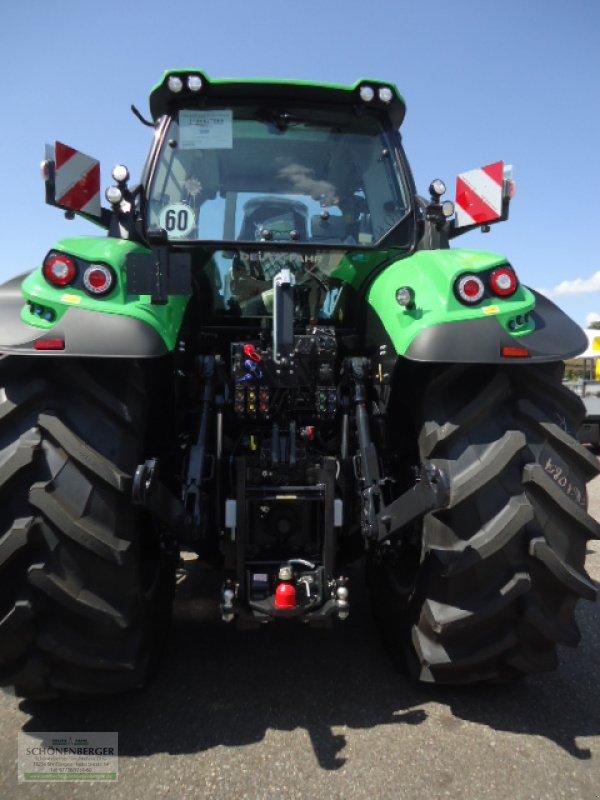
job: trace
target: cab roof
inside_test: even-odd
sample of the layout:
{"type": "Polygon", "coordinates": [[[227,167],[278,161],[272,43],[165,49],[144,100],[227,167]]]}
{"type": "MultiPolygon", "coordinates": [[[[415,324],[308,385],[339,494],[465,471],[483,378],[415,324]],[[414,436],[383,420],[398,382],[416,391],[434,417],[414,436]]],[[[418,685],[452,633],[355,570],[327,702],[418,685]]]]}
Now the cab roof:
{"type": "MultiPolygon", "coordinates": [[[[151,115],[155,121],[164,115],[174,114],[181,107],[198,107],[242,100],[257,99],[262,101],[291,102],[336,106],[355,106],[373,109],[388,115],[394,127],[399,128],[405,116],[405,103],[394,84],[364,78],[349,87],[308,82],[264,79],[211,79],[204,72],[193,69],[166,70],[161,80],[152,90],[149,99],[151,115]],[[373,100],[367,101],[361,98],[361,88],[370,87],[373,91],[373,100]],[[187,87],[189,77],[200,78],[200,88],[194,91],[187,87]],[[169,85],[169,78],[178,78],[181,84],[179,91],[173,91],[169,85]],[[379,96],[380,89],[391,90],[391,99],[385,103],[379,96]]],[[[198,80],[193,80],[193,85],[199,86],[198,80]]],[[[175,80],[171,84],[179,85],[175,80]]],[[[370,94],[363,91],[363,95],[370,94]]]]}

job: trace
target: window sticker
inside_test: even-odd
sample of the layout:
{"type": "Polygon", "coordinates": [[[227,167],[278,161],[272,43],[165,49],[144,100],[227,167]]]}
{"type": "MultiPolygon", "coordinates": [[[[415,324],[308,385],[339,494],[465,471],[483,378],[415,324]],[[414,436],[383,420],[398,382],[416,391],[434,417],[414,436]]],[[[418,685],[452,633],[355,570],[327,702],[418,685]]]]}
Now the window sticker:
{"type": "Polygon", "coordinates": [[[232,122],[232,109],[208,110],[203,111],[189,110],[180,111],[179,116],[180,135],[179,146],[181,150],[200,149],[232,149],[233,145],[232,122]]]}
{"type": "Polygon", "coordinates": [[[167,231],[168,237],[172,239],[186,238],[196,230],[196,218],[193,209],[185,203],[175,203],[164,207],[160,212],[159,221],[159,226],[167,231]]]}

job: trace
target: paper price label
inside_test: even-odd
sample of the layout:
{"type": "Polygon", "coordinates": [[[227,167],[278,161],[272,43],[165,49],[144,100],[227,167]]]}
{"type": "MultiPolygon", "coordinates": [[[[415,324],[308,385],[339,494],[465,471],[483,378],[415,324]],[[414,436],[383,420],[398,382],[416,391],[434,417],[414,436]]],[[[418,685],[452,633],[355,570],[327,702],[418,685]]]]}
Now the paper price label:
{"type": "Polygon", "coordinates": [[[179,115],[180,135],[179,146],[181,150],[198,149],[231,149],[233,145],[233,137],[232,128],[233,122],[231,109],[219,110],[198,111],[194,110],[181,111],[179,115]]]}

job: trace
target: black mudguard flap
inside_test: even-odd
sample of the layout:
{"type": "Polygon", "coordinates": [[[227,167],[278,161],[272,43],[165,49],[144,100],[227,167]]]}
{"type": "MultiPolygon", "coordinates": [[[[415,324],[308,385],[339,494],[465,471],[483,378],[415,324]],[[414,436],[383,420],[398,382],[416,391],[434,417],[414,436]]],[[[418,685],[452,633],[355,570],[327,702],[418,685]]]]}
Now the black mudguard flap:
{"type": "Polygon", "coordinates": [[[513,337],[505,331],[494,317],[489,317],[461,322],[446,323],[429,328],[418,335],[409,347],[405,355],[406,359],[423,362],[462,363],[525,363],[558,361],[577,356],[587,348],[587,339],[582,329],[557,306],[535,290],[531,290],[535,294],[536,304],[532,316],[536,328],[531,334],[520,337],[513,337]],[[503,347],[520,347],[529,350],[529,358],[509,359],[501,355],[503,347]]]}

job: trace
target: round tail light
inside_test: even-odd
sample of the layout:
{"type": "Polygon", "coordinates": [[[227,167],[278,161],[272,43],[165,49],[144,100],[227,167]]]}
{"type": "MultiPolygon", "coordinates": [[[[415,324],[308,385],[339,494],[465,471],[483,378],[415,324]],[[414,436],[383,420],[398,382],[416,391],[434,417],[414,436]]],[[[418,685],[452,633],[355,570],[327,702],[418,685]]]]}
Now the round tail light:
{"type": "Polygon", "coordinates": [[[43,275],[50,284],[57,287],[62,287],[66,286],[72,282],[76,276],[77,270],[74,261],[67,256],[55,253],[51,253],[46,258],[42,266],[43,275]]]}
{"type": "Polygon", "coordinates": [[[83,275],[83,283],[87,292],[95,296],[101,296],[107,294],[113,288],[114,282],[114,277],[112,271],[106,266],[98,264],[94,264],[86,269],[83,275]]]}
{"type": "Polygon", "coordinates": [[[465,275],[458,279],[455,285],[456,291],[461,301],[467,304],[474,304],[480,301],[484,294],[484,285],[481,279],[475,275],[465,275]]]}
{"type": "Polygon", "coordinates": [[[500,297],[508,297],[514,294],[518,286],[518,281],[516,275],[512,270],[505,268],[501,268],[494,271],[490,277],[490,286],[493,293],[500,297]]]}

